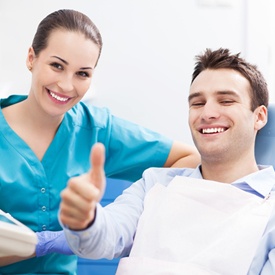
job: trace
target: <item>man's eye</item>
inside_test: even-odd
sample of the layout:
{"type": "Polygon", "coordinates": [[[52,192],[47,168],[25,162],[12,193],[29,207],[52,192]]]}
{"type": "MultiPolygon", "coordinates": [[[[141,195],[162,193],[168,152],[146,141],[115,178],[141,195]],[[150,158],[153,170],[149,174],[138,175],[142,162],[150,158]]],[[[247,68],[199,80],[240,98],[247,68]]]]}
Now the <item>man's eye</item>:
{"type": "Polygon", "coordinates": [[[191,106],[196,106],[194,107],[198,106],[202,106],[206,103],[202,102],[194,102],[189,105],[191,106]]]}
{"type": "Polygon", "coordinates": [[[222,100],[221,103],[227,105],[233,104],[235,102],[232,100],[222,100]]]}
{"type": "Polygon", "coordinates": [[[55,68],[59,70],[62,70],[63,68],[63,66],[58,63],[54,62],[55,63],[51,63],[50,65],[55,68]]]}

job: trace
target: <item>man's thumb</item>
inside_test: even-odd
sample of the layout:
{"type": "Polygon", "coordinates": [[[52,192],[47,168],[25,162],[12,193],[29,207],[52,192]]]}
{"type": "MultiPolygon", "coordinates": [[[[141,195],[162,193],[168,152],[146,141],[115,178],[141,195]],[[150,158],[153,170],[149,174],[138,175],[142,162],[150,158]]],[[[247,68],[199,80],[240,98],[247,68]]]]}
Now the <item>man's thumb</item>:
{"type": "Polygon", "coordinates": [[[90,162],[91,160],[91,169],[89,173],[91,182],[98,188],[100,192],[100,196],[99,200],[100,200],[105,190],[106,180],[104,169],[105,155],[105,149],[104,145],[100,143],[96,143],[93,147],[91,151],[90,162]]]}

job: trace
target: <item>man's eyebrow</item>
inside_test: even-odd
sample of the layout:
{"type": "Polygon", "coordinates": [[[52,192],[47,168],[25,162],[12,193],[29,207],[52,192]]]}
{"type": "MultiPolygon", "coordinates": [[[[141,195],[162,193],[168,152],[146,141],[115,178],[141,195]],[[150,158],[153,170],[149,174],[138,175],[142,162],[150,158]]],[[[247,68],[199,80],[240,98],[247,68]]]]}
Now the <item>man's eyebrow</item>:
{"type": "Polygon", "coordinates": [[[188,96],[188,102],[190,102],[193,98],[197,97],[202,96],[202,93],[200,92],[195,92],[197,93],[193,93],[188,96]]]}
{"type": "MultiPolygon", "coordinates": [[[[239,97],[238,93],[234,92],[236,91],[228,90],[221,90],[223,91],[218,91],[214,93],[217,95],[230,95],[236,97],[240,98],[239,97]]],[[[201,92],[197,92],[190,94],[188,97],[188,101],[189,103],[192,99],[203,95],[203,93],[201,92]]]]}
{"type": "MultiPolygon", "coordinates": [[[[57,56],[51,56],[58,59],[62,62],[67,65],[69,65],[69,63],[65,60],[57,56]]],[[[88,69],[92,70],[95,68],[89,67],[81,67],[80,70],[88,70],[88,69]]]]}
{"type": "Polygon", "coordinates": [[[219,95],[228,95],[238,98],[240,97],[239,94],[234,91],[230,90],[226,90],[222,91],[217,91],[216,94],[219,95]]]}

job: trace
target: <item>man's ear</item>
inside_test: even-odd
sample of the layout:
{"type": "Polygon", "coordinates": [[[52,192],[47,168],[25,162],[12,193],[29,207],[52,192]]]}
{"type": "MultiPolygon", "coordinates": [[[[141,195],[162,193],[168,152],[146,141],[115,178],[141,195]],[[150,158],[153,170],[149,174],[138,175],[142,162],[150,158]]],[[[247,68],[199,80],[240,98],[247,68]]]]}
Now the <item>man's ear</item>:
{"type": "Polygon", "coordinates": [[[264,106],[264,105],[260,105],[262,106],[257,107],[254,112],[255,114],[255,122],[254,126],[257,131],[264,127],[266,125],[268,118],[268,114],[267,107],[264,106]]]}
{"type": "Polygon", "coordinates": [[[33,66],[33,62],[35,58],[35,53],[33,48],[31,46],[28,51],[26,62],[27,68],[31,71],[33,66]]]}

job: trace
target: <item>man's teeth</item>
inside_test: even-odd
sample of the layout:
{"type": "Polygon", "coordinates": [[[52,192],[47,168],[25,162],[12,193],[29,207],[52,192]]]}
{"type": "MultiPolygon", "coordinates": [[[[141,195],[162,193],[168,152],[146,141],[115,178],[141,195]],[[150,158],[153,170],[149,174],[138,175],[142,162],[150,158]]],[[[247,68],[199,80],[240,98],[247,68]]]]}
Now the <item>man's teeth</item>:
{"type": "Polygon", "coordinates": [[[64,102],[68,100],[70,98],[67,98],[61,97],[57,95],[52,92],[50,92],[50,94],[51,96],[59,101],[60,101],[64,102]]]}
{"type": "Polygon", "coordinates": [[[202,129],[202,133],[210,134],[211,133],[217,133],[224,132],[224,128],[205,128],[207,129],[202,129]]]}

